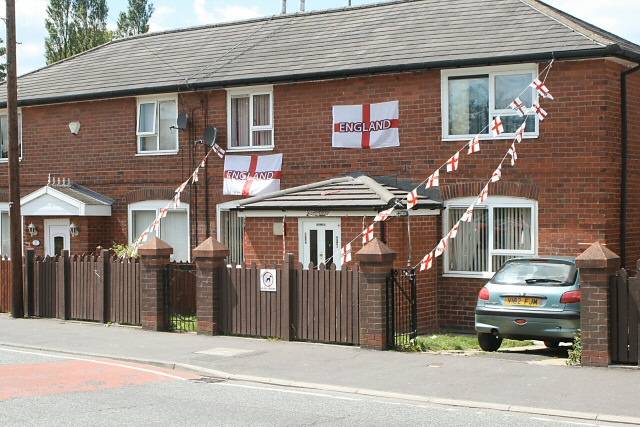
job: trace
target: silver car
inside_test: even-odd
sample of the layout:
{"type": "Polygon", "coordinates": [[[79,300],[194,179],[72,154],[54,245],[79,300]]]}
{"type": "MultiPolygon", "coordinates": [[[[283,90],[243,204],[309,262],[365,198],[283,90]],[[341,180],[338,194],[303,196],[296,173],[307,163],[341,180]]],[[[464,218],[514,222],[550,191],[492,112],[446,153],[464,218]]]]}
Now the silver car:
{"type": "Polygon", "coordinates": [[[488,283],[479,291],[475,314],[475,326],[480,347],[486,351],[496,351],[501,345],[503,338],[543,340],[548,348],[557,348],[560,342],[571,342],[580,327],[580,300],[579,277],[574,258],[562,257],[536,257],[534,258],[518,258],[507,261],[488,283]]]}

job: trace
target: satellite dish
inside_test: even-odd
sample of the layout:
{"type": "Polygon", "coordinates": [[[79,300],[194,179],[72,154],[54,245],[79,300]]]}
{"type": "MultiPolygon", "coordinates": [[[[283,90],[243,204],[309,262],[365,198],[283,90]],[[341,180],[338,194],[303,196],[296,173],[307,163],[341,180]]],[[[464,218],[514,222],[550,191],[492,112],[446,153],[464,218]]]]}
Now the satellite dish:
{"type": "Polygon", "coordinates": [[[203,137],[203,140],[205,144],[211,147],[213,146],[216,140],[217,134],[217,128],[208,126],[205,129],[203,137]]]}
{"type": "Polygon", "coordinates": [[[188,117],[187,113],[183,112],[178,113],[177,122],[177,128],[181,130],[185,130],[187,128],[188,122],[188,117]]]}

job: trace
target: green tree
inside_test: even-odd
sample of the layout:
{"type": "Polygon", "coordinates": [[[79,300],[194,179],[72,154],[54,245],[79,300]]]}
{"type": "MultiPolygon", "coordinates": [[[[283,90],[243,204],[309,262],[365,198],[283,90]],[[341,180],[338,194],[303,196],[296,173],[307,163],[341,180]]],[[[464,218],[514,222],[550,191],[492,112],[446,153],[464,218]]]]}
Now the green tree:
{"type": "Polygon", "coordinates": [[[117,24],[118,27],[116,33],[117,37],[126,37],[145,33],[149,31],[149,21],[154,11],[154,7],[150,0],[128,0],[128,7],[126,12],[124,11],[120,13],[117,24]]]}
{"type": "Polygon", "coordinates": [[[112,34],[107,28],[108,7],[105,0],[73,0],[73,19],[75,28],[74,53],[79,53],[108,42],[112,39],[112,34]]]}
{"type": "Polygon", "coordinates": [[[45,50],[47,65],[56,62],[73,55],[75,52],[74,44],[75,34],[75,27],[73,17],[73,5],[72,0],[50,0],[47,9],[47,17],[45,21],[46,30],[48,34],[45,40],[45,50]]]}

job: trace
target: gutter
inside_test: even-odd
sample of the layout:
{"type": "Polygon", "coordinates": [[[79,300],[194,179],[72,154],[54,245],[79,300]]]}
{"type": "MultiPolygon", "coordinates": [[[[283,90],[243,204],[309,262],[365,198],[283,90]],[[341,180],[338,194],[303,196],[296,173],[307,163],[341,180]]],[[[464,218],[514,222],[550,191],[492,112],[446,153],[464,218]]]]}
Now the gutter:
{"type": "MultiPolygon", "coordinates": [[[[222,89],[233,86],[242,86],[260,84],[291,83],[336,78],[343,78],[374,74],[461,67],[491,65],[559,59],[590,59],[611,56],[640,63],[640,54],[623,48],[615,43],[601,48],[543,52],[504,56],[499,58],[493,57],[485,57],[412,63],[396,65],[388,65],[316,72],[266,77],[233,79],[214,82],[180,83],[149,87],[115,90],[100,92],[45,97],[18,101],[19,107],[83,101],[153,94],[165,92],[184,92],[201,90],[222,89]]],[[[0,108],[6,108],[6,101],[0,102],[0,108]]]]}
{"type": "Polygon", "coordinates": [[[621,192],[620,215],[620,251],[621,265],[623,269],[626,265],[626,224],[627,220],[628,188],[628,129],[627,84],[627,76],[640,70],[640,65],[621,72],[621,164],[621,192]]]}

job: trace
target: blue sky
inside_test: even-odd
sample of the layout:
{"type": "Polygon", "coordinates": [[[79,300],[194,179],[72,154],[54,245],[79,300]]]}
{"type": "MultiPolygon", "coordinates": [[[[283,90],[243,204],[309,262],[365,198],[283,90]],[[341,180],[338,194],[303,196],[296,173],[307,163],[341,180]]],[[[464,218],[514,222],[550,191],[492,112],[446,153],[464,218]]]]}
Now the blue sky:
{"type": "MultiPolygon", "coordinates": [[[[156,10],[151,21],[151,31],[158,31],[189,26],[272,15],[280,12],[281,0],[154,0],[156,10]]],[[[640,12],[640,0],[546,0],[549,4],[619,35],[640,44],[640,26],[637,22],[640,12]]],[[[22,74],[45,65],[44,48],[46,7],[49,0],[17,0],[17,37],[20,44],[18,48],[18,72],[22,74]]],[[[345,6],[348,0],[306,0],[306,10],[314,10],[345,6]]],[[[127,0],[107,0],[110,10],[110,26],[115,28],[118,13],[126,8],[127,0]]],[[[297,11],[299,4],[299,0],[288,0],[289,11],[297,11]]],[[[380,0],[352,0],[353,5],[378,2],[380,0]]],[[[4,1],[0,0],[0,11],[4,11],[5,7],[4,1]]],[[[4,27],[0,32],[4,39],[4,27]]]]}

